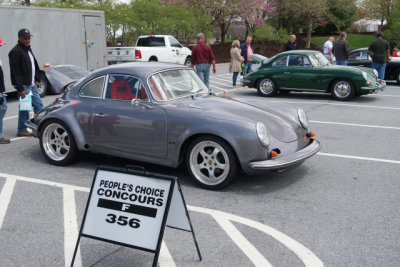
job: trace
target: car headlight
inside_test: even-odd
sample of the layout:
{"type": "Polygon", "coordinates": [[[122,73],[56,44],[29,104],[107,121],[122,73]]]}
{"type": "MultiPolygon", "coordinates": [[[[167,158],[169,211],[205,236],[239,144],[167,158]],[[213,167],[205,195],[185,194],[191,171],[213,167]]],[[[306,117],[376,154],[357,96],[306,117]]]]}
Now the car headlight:
{"type": "Polygon", "coordinates": [[[303,128],[307,130],[308,129],[309,123],[306,113],[302,109],[298,109],[298,117],[301,124],[303,128]]]}
{"type": "Polygon", "coordinates": [[[362,72],[362,74],[365,80],[368,81],[368,76],[366,72],[362,72]]]}
{"type": "Polygon", "coordinates": [[[269,132],[265,125],[263,123],[259,122],[256,125],[256,129],[257,135],[261,143],[266,147],[268,147],[270,143],[270,137],[269,132]]]}
{"type": "Polygon", "coordinates": [[[376,77],[378,78],[378,73],[376,69],[373,69],[373,71],[376,77]]]}

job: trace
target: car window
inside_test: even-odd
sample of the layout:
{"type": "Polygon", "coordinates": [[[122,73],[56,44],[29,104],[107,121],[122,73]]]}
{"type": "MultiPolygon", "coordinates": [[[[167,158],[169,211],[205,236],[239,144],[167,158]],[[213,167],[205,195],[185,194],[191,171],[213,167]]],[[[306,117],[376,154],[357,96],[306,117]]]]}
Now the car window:
{"type": "Polygon", "coordinates": [[[94,79],[85,84],[81,89],[79,95],[85,97],[90,97],[101,98],[102,96],[103,89],[105,77],[103,76],[94,79]]]}
{"type": "Polygon", "coordinates": [[[146,47],[156,47],[165,46],[165,42],[164,37],[142,37],[138,39],[137,46],[146,47]]]}
{"type": "Polygon", "coordinates": [[[143,86],[142,82],[137,78],[133,76],[127,75],[109,75],[107,85],[106,98],[109,99],[126,100],[139,99],[146,100],[148,99],[146,91],[143,86]]]}
{"type": "Polygon", "coordinates": [[[358,52],[351,54],[348,59],[349,60],[361,60],[361,52],[358,52]]]}
{"type": "Polygon", "coordinates": [[[290,55],[289,57],[288,66],[301,66],[301,67],[305,66],[310,67],[312,66],[310,62],[306,57],[299,55],[290,55]]]}
{"type": "Polygon", "coordinates": [[[173,47],[181,48],[181,44],[174,38],[173,37],[169,37],[170,46],[173,47]]]}
{"type": "Polygon", "coordinates": [[[288,57],[283,57],[279,58],[273,62],[272,66],[278,66],[283,67],[281,66],[286,66],[287,58],[288,57]]]}
{"type": "Polygon", "coordinates": [[[368,55],[369,57],[368,52],[367,50],[364,51],[362,51],[362,55],[361,56],[362,60],[368,60],[368,55]]]}

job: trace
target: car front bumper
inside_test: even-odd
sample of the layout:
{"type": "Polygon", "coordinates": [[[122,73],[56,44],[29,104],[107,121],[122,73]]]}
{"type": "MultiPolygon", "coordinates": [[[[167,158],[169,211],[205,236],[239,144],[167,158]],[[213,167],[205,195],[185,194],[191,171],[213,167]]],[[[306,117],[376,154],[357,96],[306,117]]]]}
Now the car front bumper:
{"type": "Polygon", "coordinates": [[[361,87],[362,90],[367,90],[371,93],[377,93],[381,91],[385,91],[384,90],[386,87],[386,82],[383,80],[378,81],[375,85],[376,86],[370,87],[361,87]]]}
{"type": "Polygon", "coordinates": [[[317,153],[321,147],[320,141],[314,140],[308,146],[294,153],[288,155],[267,160],[252,162],[249,163],[250,173],[259,173],[265,171],[286,169],[294,165],[302,163],[303,161],[317,153]]]}
{"type": "Polygon", "coordinates": [[[25,124],[27,127],[27,128],[31,130],[32,134],[36,137],[38,137],[37,133],[38,134],[37,130],[38,132],[38,126],[30,120],[29,120],[25,122],[25,124]]]}

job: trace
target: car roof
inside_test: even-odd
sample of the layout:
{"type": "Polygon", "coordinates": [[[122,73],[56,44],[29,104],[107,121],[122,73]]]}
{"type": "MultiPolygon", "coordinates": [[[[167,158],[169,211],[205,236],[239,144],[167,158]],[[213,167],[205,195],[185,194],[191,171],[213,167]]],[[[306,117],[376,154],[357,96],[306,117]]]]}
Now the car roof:
{"type": "Polygon", "coordinates": [[[292,51],[288,51],[280,53],[279,56],[284,55],[300,55],[307,56],[311,54],[320,53],[320,51],[312,50],[290,50],[292,51]]]}
{"type": "Polygon", "coordinates": [[[351,52],[355,52],[360,51],[368,50],[368,47],[363,47],[365,48],[359,48],[351,50],[351,52]]]}
{"type": "Polygon", "coordinates": [[[184,65],[170,63],[152,62],[133,62],[131,63],[127,63],[111,65],[94,71],[90,73],[90,76],[97,76],[114,73],[117,74],[127,74],[140,76],[145,77],[155,72],[162,71],[168,69],[175,69],[179,68],[180,69],[184,68],[187,69],[192,69],[184,65]]]}

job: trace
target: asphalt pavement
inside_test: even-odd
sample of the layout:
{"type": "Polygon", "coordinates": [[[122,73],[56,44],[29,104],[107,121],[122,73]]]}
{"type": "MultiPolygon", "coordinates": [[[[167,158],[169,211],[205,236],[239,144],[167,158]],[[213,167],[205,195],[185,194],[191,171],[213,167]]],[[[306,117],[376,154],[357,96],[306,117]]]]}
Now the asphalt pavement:
{"type": "MultiPolygon", "coordinates": [[[[377,266],[399,266],[400,252],[400,86],[389,82],[385,91],[378,94],[358,97],[351,101],[341,102],[333,100],[329,94],[311,93],[292,93],[264,99],[267,106],[270,101],[303,108],[307,113],[310,120],[310,126],[323,146],[320,152],[299,167],[289,171],[258,176],[240,176],[231,186],[219,191],[204,190],[195,184],[183,168],[173,169],[97,154],[84,154],[80,161],[70,166],[58,167],[50,165],[41,154],[38,140],[31,137],[16,138],[18,100],[13,95],[8,96],[8,110],[4,122],[4,135],[13,139],[10,145],[0,145],[1,162],[0,167],[0,266],[69,266],[96,167],[100,165],[123,166],[128,164],[141,165],[151,171],[178,176],[203,259],[199,261],[191,234],[183,231],[167,228],[164,235],[164,243],[158,266],[377,266]]],[[[74,266],[151,266],[153,258],[151,253],[82,237],[79,254],[74,266]]],[[[260,99],[255,89],[243,88],[232,88],[228,65],[218,65],[217,75],[211,75],[211,87],[216,93],[260,99]]],[[[53,101],[56,96],[47,96],[43,99],[45,106],[53,101]]]]}

